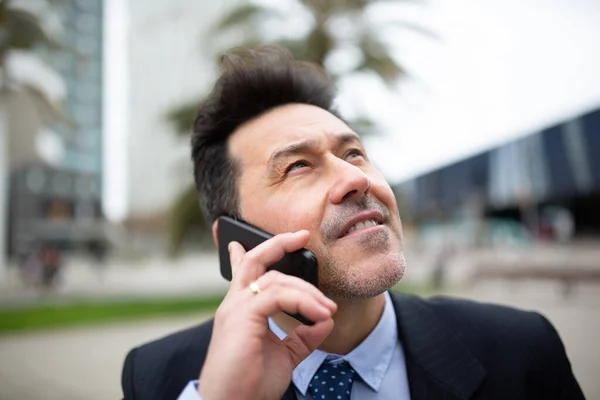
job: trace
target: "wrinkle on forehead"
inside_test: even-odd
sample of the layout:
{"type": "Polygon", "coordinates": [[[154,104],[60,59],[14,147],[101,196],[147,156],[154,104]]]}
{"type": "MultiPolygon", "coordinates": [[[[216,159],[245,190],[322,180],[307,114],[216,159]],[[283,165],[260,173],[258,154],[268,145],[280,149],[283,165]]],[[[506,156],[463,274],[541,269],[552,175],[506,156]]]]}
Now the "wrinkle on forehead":
{"type": "Polygon", "coordinates": [[[286,144],[302,141],[312,137],[317,138],[324,135],[331,139],[343,132],[351,132],[350,128],[341,120],[329,112],[318,107],[304,104],[292,104],[278,107],[240,126],[230,137],[229,144],[231,154],[242,161],[245,166],[258,165],[267,165],[272,153],[286,144]]]}

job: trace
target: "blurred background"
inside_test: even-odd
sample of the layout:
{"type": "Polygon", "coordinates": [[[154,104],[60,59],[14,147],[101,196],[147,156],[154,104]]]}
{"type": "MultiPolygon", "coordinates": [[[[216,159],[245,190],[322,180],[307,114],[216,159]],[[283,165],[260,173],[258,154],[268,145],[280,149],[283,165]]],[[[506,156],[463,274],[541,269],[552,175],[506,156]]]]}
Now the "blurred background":
{"type": "Polygon", "coordinates": [[[600,138],[600,2],[594,0],[168,0],[0,0],[0,399],[102,399],[120,397],[120,371],[126,352],[137,345],[210,318],[227,288],[209,231],[198,208],[189,157],[189,135],[196,108],[215,80],[219,55],[233,46],[280,43],[299,57],[320,64],[331,74],[339,89],[338,108],[364,140],[371,158],[396,192],[404,225],[408,271],[396,290],[423,295],[452,295],[539,311],[553,322],[564,342],[578,379],[588,399],[600,399],[600,383],[596,378],[600,361],[600,138]]]}

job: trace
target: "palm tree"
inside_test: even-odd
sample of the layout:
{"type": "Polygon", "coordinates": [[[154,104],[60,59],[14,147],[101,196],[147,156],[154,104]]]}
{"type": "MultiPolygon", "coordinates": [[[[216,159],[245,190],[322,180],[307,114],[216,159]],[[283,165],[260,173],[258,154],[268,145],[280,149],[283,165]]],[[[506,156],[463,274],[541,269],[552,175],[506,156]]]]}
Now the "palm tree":
{"type": "Polygon", "coordinates": [[[0,0],[0,281],[5,271],[6,240],[5,231],[6,233],[8,186],[7,182],[9,168],[8,155],[7,108],[12,96],[17,93],[27,96],[36,107],[39,112],[58,118],[62,118],[62,113],[55,103],[47,97],[41,89],[30,83],[20,82],[13,78],[7,61],[11,53],[15,51],[31,51],[41,48],[59,48],[60,44],[47,33],[38,17],[33,13],[8,0],[0,0]]]}
{"type": "MultiPolygon", "coordinates": [[[[374,74],[387,84],[392,84],[405,74],[405,70],[391,55],[388,47],[380,34],[381,27],[376,27],[369,21],[367,10],[378,3],[390,3],[419,2],[416,0],[297,0],[300,11],[310,19],[310,29],[304,36],[293,38],[283,36],[275,37],[265,37],[260,28],[269,20],[286,20],[286,11],[255,3],[246,3],[230,10],[214,27],[214,34],[221,34],[236,29],[243,29],[245,40],[240,46],[254,46],[267,43],[280,45],[289,49],[296,58],[313,62],[324,67],[335,81],[357,72],[368,72],[374,74]],[[328,62],[336,51],[350,47],[358,51],[359,61],[341,73],[330,66],[328,62]]],[[[173,209],[168,231],[170,243],[169,247],[171,254],[175,254],[179,248],[182,236],[189,227],[204,224],[201,213],[196,204],[192,216],[188,210],[184,212],[173,209]]],[[[179,106],[167,114],[167,118],[179,134],[188,135],[194,119],[200,100],[179,106]]],[[[374,123],[364,116],[349,121],[355,130],[364,134],[373,133],[374,123]]],[[[432,37],[431,32],[407,22],[396,21],[392,23],[396,27],[407,28],[432,37]]],[[[177,208],[194,196],[195,190],[189,187],[174,204],[177,208]]]]}

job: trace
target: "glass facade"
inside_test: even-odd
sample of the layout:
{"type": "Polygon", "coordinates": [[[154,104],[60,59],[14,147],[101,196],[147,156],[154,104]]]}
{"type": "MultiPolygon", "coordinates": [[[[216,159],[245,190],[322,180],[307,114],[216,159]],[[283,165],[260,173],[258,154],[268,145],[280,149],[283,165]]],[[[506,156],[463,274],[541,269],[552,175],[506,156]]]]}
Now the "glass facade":
{"type": "MultiPolygon", "coordinates": [[[[65,151],[62,167],[68,171],[79,172],[95,176],[97,189],[101,188],[102,154],[102,116],[103,88],[102,75],[103,53],[103,0],[68,0],[54,3],[63,28],[61,40],[67,47],[66,51],[52,53],[48,55],[50,65],[63,77],[67,93],[64,107],[68,116],[76,125],[74,133],[63,127],[56,127],[64,139],[65,151]]],[[[94,193],[99,198],[101,193],[94,193]]]]}
{"type": "Polygon", "coordinates": [[[456,216],[472,196],[482,197],[484,207],[490,210],[517,208],[524,202],[538,204],[557,202],[568,203],[580,198],[587,198],[600,192],[600,109],[504,145],[439,169],[399,185],[398,189],[408,197],[412,213],[418,217],[456,216]]]}
{"type": "Polygon", "coordinates": [[[92,243],[101,243],[105,241],[101,208],[103,84],[102,80],[103,58],[103,0],[64,0],[51,4],[60,21],[62,29],[56,39],[66,47],[61,51],[39,49],[41,58],[62,77],[66,91],[63,107],[64,113],[73,123],[73,128],[58,123],[51,127],[62,139],[64,150],[63,158],[58,165],[51,166],[39,163],[21,165],[11,170],[11,186],[9,204],[9,254],[19,257],[29,254],[35,243],[43,242],[61,249],[84,247],[92,243]]]}

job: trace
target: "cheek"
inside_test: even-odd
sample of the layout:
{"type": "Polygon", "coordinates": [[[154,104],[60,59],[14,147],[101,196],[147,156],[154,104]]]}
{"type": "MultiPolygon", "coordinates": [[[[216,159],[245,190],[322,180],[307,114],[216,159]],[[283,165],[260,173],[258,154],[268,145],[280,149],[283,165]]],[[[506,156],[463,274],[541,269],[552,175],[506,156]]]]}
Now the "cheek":
{"type": "Polygon", "coordinates": [[[297,231],[301,229],[308,229],[311,233],[311,240],[314,235],[319,232],[322,212],[318,198],[315,193],[270,193],[266,192],[256,193],[250,198],[243,202],[242,212],[242,216],[246,221],[274,234],[297,231]]]}
{"type": "Polygon", "coordinates": [[[280,232],[296,231],[302,229],[308,229],[311,233],[311,238],[314,234],[316,229],[320,228],[320,223],[322,212],[322,208],[318,199],[314,193],[302,192],[304,193],[289,193],[285,195],[279,195],[271,197],[266,203],[266,211],[271,219],[278,223],[278,227],[280,232]]]}

